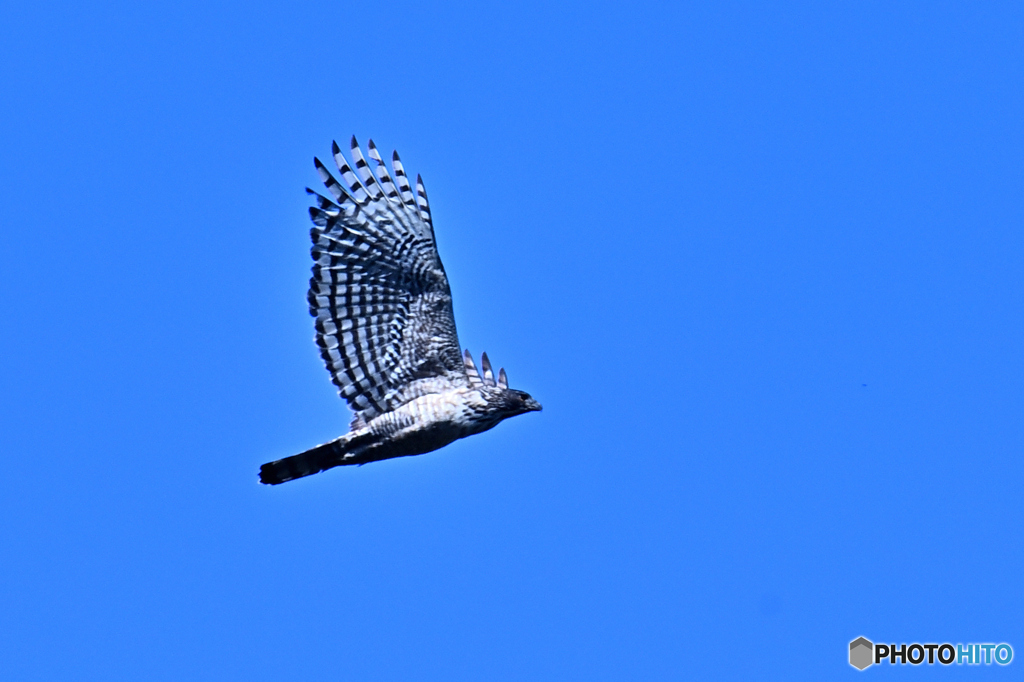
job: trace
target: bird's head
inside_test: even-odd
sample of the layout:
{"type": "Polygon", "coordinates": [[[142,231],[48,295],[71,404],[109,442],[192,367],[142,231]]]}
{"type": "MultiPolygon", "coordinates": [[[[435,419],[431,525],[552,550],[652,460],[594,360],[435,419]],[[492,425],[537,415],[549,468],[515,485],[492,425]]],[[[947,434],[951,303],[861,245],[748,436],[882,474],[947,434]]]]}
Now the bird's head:
{"type": "Polygon", "coordinates": [[[500,369],[496,379],[486,353],[482,353],[481,362],[482,373],[478,372],[470,353],[467,349],[463,356],[466,371],[470,384],[482,392],[487,398],[489,402],[494,403],[506,418],[533,411],[542,411],[542,406],[526,392],[509,388],[507,375],[504,368],[500,369]]]}
{"type": "Polygon", "coordinates": [[[525,392],[513,389],[505,389],[503,392],[506,409],[517,414],[521,414],[532,411],[541,411],[542,407],[538,402],[525,392]]]}

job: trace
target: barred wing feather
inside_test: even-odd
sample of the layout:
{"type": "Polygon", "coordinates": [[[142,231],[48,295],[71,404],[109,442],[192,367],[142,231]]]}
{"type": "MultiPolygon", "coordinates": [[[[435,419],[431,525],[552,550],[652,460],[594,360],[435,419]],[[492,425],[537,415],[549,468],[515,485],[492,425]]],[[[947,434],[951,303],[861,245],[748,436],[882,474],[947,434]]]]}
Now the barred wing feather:
{"type": "Polygon", "coordinates": [[[392,158],[393,175],[370,140],[368,151],[377,171],[373,173],[353,136],[351,143],[352,169],[335,142],[332,150],[341,178],[340,183],[317,158],[314,163],[333,200],[308,189],[317,204],[310,208],[313,263],[308,301],[315,320],[316,340],[333,381],[359,420],[366,421],[419,396],[443,391],[468,383],[458,341],[452,309],[449,284],[437,252],[426,193],[418,177],[414,193],[396,152],[392,158]]]}

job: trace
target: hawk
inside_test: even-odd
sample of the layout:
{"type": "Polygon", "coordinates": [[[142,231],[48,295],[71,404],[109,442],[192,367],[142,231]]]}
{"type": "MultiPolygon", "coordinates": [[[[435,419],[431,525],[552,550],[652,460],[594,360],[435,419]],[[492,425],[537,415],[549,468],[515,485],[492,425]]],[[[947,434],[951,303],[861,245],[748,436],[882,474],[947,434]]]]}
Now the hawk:
{"type": "Polygon", "coordinates": [[[468,350],[461,353],[452,308],[450,287],[437,250],[426,192],[418,175],[414,192],[396,151],[389,170],[371,139],[367,146],[372,170],[353,136],[349,164],[336,142],[331,145],[342,185],[317,157],[313,163],[333,199],[307,188],[316,205],[310,207],[313,267],[308,298],[310,314],[315,318],[316,342],[333,382],[354,413],[349,432],[333,440],[296,455],[261,465],[260,479],[263,484],[278,484],[340,466],[431,452],[465,436],[487,431],[506,418],[541,409],[541,405],[525,392],[509,388],[504,368],[495,376],[486,353],[481,356],[481,375],[468,350]]]}

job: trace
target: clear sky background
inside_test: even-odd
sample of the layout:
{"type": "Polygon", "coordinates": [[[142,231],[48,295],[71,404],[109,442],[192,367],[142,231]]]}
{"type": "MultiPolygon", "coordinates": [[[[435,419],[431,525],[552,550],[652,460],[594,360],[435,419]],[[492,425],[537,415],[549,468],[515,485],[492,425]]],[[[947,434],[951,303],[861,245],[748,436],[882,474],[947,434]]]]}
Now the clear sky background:
{"type": "Polygon", "coordinates": [[[950,679],[1010,679],[1024,666],[1024,9],[1020,3],[462,3],[221,3],[181,2],[4,3],[0,10],[0,412],[4,471],[0,488],[0,679],[12,680],[498,680],[853,679],[858,673],[846,663],[848,642],[1010,642],[1018,654],[1010,667],[917,671],[950,679]],[[424,174],[463,346],[487,353],[546,408],[426,456],[340,469],[275,488],[257,484],[258,465],[339,436],[350,420],[319,359],[304,298],[310,269],[305,187],[319,182],[311,160],[352,135],[400,152],[409,170],[424,174]]]}

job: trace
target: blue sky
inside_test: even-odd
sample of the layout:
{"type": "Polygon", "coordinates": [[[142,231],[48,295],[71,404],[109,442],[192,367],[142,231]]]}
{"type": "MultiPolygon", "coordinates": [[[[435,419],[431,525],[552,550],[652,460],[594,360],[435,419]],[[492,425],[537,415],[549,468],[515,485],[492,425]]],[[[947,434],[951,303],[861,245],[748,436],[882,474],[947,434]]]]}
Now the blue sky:
{"type": "MultiPolygon", "coordinates": [[[[0,418],[6,474],[0,487],[0,678],[7,680],[533,680],[820,679],[900,673],[882,668],[859,673],[846,663],[847,642],[1009,642],[1024,656],[1024,463],[1024,172],[1024,11],[1018,3],[515,3],[96,3],[78,5],[6,3],[0,10],[0,418]],[[353,134],[394,150],[426,181],[463,346],[487,353],[546,408],[429,455],[337,470],[274,488],[257,484],[257,466],[340,435],[349,421],[316,352],[304,297],[310,270],[305,186],[318,183],[311,159],[353,134]]],[[[922,672],[954,679],[1008,678],[1024,663],[922,672]]]]}

